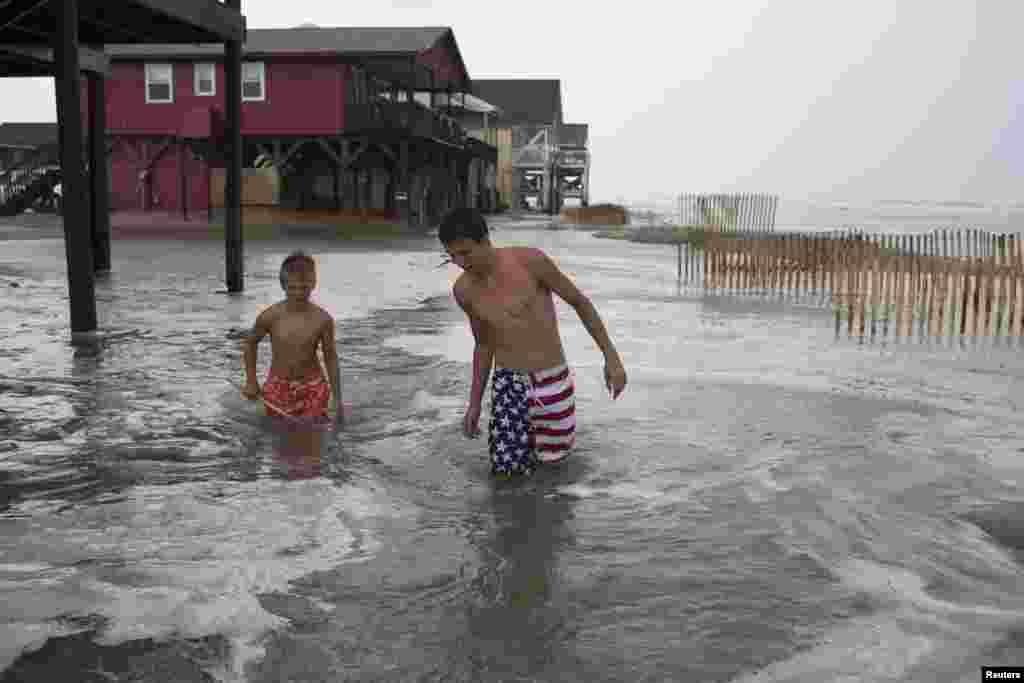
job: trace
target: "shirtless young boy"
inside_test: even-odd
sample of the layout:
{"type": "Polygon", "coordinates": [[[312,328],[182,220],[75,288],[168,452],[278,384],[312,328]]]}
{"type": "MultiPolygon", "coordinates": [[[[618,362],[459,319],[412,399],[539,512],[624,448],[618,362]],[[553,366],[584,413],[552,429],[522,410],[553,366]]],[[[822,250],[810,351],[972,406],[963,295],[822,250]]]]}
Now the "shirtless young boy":
{"type": "Polygon", "coordinates": [[[308,299],[316,285],[316,266],[311,256],[296,250],[285,259],[280,270],[280,282],[287,296],[284,300],[272,305],[259,314],[252,330],[243,343],[243,353],[247,382],[242,391],[247,398],[254,400],[264,397],[267,415],[281,417],[277,408],[289,417],[324,418],[328,416],[328,400],[333,395],[336,408],[336,423],[343,424],[343,415],[333,317],[308,299]],[[272,362],[262,389],[257,381],[256,366],[258,343],[269,333],[272,346],[272,362]],[[325,378],[316,354],[318,345],[322,350],[329,377],[325,378]]]}
{"type": "Polygon", "coordinates": [[[575,388],[560,338],[552,292],[574,308],[579,318],[605,356],[605,383],[614,400],[624,390],[627,379],[623,365],[593,304],[542,250],[520,246],[496,248],[491,245],[485,220],[477,210],[459,208],[448,213],[440,224],[438,235],[452,261],[464,270],[453,287],[454,297],[467,316],[475,339],[472,387],[463,425],[466,437],[477,437],[483,392],[495,363],[492,385],[492,409],[488,441],[494,475],[531,474],[538,464],[558,463],[567,456],[575,438],[575,388]]]}

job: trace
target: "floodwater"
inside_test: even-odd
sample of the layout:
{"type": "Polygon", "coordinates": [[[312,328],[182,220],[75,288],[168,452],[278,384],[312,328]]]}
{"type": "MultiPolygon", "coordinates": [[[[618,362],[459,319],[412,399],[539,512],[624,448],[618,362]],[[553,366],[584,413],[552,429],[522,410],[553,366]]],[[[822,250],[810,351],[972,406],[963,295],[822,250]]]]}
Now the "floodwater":
{"type": "MultiPolygon", "coordinates": [[[[835,335],[829,310],[796,301],[712,295],[676,286],[674,249],[599,239],[581,231],[496,230],[496,245],[527,244],[544,248],[594,301],[623,357],[630,383],[617,402],[603,388],[601,355],[570,307],[558,302],[566,351],[577,375],[578,447],[571,463],[523,482],[502,485],[490,479],[485,441],[462,438],[459,425],[470,381],[471,335],[449,292],[456,268],[440,267],[440,248],[431,237],[388,244],[305,242],[247,244],[245,294],[222,294],[223,248],[219,243],[116,241],[113,274],[96,288],[103,336],[94,346],[71,347],[62,240],[0,242],[0,681],[697,681],[701,682],[976,681],[979,666],[1024,664],[1024,428],[1021,353],[1011,344],[868,343],[835,335]],[[297,245],[316,253],[321,271],[317,300],[335,315],[344,389],[353,416],[316,459],[283,457],[257,408],[239,398],[238,334],[280,293],[276,268],[297,245]]],[[[261,377],[270,358],[261,348],[261,377]]]]}

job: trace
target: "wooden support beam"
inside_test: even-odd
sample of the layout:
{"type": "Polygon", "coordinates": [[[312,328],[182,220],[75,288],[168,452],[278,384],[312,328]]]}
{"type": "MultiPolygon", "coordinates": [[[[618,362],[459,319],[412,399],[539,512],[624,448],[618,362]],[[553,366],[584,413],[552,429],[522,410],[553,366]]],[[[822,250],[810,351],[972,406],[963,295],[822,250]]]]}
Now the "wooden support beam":
{"type": "Polygon", "coordinates": [[[412,190],[410,179],[410,173],[409,142],[404,140],[399,145],[399,156],[398,164],[399,180],[399,188],[406,198],[404,202],[398,206],[400,219],[404,224],[409,225],[411,221],[411,210],[413,206],[412,190]]]}
{"type": "Polygon", "coordinates": [[[88,78],[90,135],[89,140],[90,163],[91,227],[94,272],[101,273],[109,272],[111,268],[109,197],[110,189],[109,185],[108,156],[105,136],[106,122],[105,81],[103,77],[97,74],[90,74],[88,78]]]}
{"type": "Polygon", "coordinates": [[[394,153],[386,144],[378,142],[376,145],[393,163],[396,162],[396,157],[394,153]]]}
{"type": "Polygon", "coordinates": [[[341,208],[340,185],[340,177],[341,171],[339,165],[334,165],[332,168],[332,186],[334,202],[334,207],[336,210],[341,208]]]}
{"type": "Polygon", "coordinates": [[[280,140],[275,139],[272,143],[272,149],[271,158],[273,159],[274,165],[278,167],[283,173],[283,169],[280,169],[279,161],[282,157],[282,144],[280,140]]]}
{"type": "Polygon", "coordinates": [[[117,136],[113,138],[109,149],[111,154],[116,148],[126,149],[132,155],[132,161],[136,164],[143,163],[143,157],[141,151],[142,143],[132,138],[117,136]]]}
{"type": "MultiPolygon", "coordinates": [[[[0,53],[4,53],[39,64],[41,69],[48,67],[51,71],[56,69],[54,49],[47,47],[43,47],[36,45],[27,45],[8,44],[0,46],[0,53]]],[[[103,51],[79,46],[79,66],[81,71],[89,74],[110,75],[110,60],[103,51]]]]}
{"type": "Polygon", "coordinates": [[[179,186],[179,199],[183,220],[188,220],[187,201],[187,177],[185,165],[186,163],[186,146],[183,141],[178,147],[179,186]]]}
{"type": "Polygon", "coordinates": [[[343,158],[344,156],[344,150],[340,156],[324,138],[319,137],[315,140],[327,154],[337,167],[344,167],[346,163],[343,158]]]}
{"type": "Polygon", "coordinates": [[[95,333],[97,326],[93,256],[91,230],[82,224],[89,221],[87,209],[87,189],[83,157],[84,139],[82,127],[78,29],[79,19],[79,0],[63,0],[52,5],[57,25],[53,47],[56,66],[56,93],[62,175],[62,207],[69,292],[71,332],[72,341],[87,339],[95,333]]]}
{"type": "MultiPolygon", "coordinates": [[[[226,115],[225,130],[225,243],[226,285],[229,293],[240,293],[244,287],[243,274],[244,268],[243,245],[243,234],[241,220],[241,188],[242,142],[240,122],[241,106],[241,69],[243,35],[231,34],[225,45],[225,111],[226,115]]],[[[239,12],[241,0],[226,0],[227,9],[239,12]]]]}
{"type": "Polygon", "coordinates": [[[172,148],[173,144],[171,143],[164,143],[153,156],[148,159],[146,167],[146,170],[152,170],[153,166],[160,161],[165,154],[172,148]]]}
{"type": "Polygon", "coordinates": [[[274,141],[274,152],[275,166],[282,168],[286,165],[291,158],[308,140],[302,139],[294,142],[282,156],[280,152],[281,148],[281,141],[274,141]]]}
{"type": "Polygon", "coordinates": [[[352,166],[369,148],[371,143],[365,139],[360,139],[357,143],[359,146],[356,151],[346,155],[345,162],[342,167],[346,169],[352,166]]]}
{"type": "Polygon", "coordinates": [[[244,42],[246,35],[246,20],[240,13],[240,0],[226,0],[222,2],[214,0],[205,0],[198,2],[191,0],[134,0],[138,4],[148,6],[153,14],[169,16],[197,27],[202,27],[205,31],[227,42],[231,41],[244,42]]]}

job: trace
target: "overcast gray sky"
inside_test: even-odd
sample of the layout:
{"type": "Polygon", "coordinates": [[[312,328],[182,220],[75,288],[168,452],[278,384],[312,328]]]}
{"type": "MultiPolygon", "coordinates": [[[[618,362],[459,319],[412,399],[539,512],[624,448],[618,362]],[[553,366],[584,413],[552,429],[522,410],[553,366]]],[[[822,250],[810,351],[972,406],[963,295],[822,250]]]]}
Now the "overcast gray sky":
{"type": "MultiPolygon", "coordinates": [[[[567,121],[589,123],[593,159],[591,200],[633,199],[700,191],[774,192],[790,198],[1018,199],[1023,170],[1024,123],[1018,118],[1024,102],[1019,32],[1024,24],[1024,4],[1016,0],[861,0],[857,1],[739,0],[693,3],[644,1],[602,4],[523,0],[513,5],[482,0],[377,0],[373,2],[325,2],[321,0],[242,0],[250,27],[289,27],[308,21],[324,26],[452,26],[471,77],[560,77],[567,121]]],[[[49,79],[0,80],[0,121],[55,121],[53,87],[49,79]]]]}

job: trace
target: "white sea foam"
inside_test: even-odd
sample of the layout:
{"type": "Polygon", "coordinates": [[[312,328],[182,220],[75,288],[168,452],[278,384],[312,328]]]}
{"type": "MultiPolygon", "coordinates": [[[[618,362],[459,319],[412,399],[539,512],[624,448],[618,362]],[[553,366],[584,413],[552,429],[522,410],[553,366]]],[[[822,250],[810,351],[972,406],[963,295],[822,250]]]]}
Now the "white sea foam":
{"type": "Polygon", "coordinates": [[[986,617],[1013,622],[1024,618],[1024,610],[1003,609],[980,605],[958,604],[934,598],[926,592],[925,581],[920,575],[901,567],[888,566],[859,558],[851,558],[832,571],[849,587],[869,594],[885,603],[894,604],[909,604],[918,609],[945,615],[968,615],[986,617]]]}
{"type": "Polygon", "coordinates": [[[626,483],[617,484],[601,487],[596,487],[581,483],[557,487],[557,493],[581,499],[602,498],[607,498],[630,501],[648,506],[668,504],[691,499],[692,486],[681,486],[668,491],[626,483]]]}
{"type": "Polygon", "coordinates": [[[440,396],[433,394],[421,389],[416,391],[413,396],[410,405],[410,410],[415,413],[423,413],[440,410],[444,408],[461,407],[465,405],[465,399],[461,396],[440,396]]]}
{"type": "Polygon", "coordinates": [[[965,661],[979,656],[989,646],[1005,637],[1005,629],[1024,616],[1020,611],[1003,610],[977,605],[960,605],[937,599],[927,594],[924,579],[918,574],[900,567],[889,566],[859,558],[850,558],[833,569],[845,586],[872,595],[882,606],[882,610],[870,616],[850,619],[822,633],[816,645],[757,671],[735,678],[732,683],[808,683],[825,680],[846,683],[873,683],[919,679],[914,672],[929,672],[928,680],[937,680],[934,675],[942,675],[944,680],[959,680],[954,672],[961,671],[965,661]]]}
{"type": "Polygon", "coordinates": [[[198,637],[220,633],[235,643],[232,660],[219,675],[224,681],[240,676],[246,660],[261,656],[260,638],[269,631],[287,625],[285,620],[264,610],[257,599],[260,593],[287,590],[292,579],[368,556],[378,545],[370,533],[346,524],[384,511],[367,493],[353,487],[340,487],[322,478],[295,482],[273,480],[239,483],[216,482],[133,488],[118,502],[34,519],[23,538],[6,539],[10,546],[0,549],[10,561],[0,567],[0,596],[6,621],[0,641],[0,667],[6,667],[20,652],[40,646],[49,637],[67,632],[51,620],[62,614],[101,615],[109,621],[96,639],[105,645],[141,638],[198,637]],[[72,557],[94,560],[71,567],[56,567],[72,557]]]}
{"type": "Polygon", "coordinates": [[[886,616],[874,619],[860,619],[849,622],[827,632],[819,645],[754,673],[734,679],[733,683],[809,683],[828,680],[833,683],[877,683],[902,680],[905,674],[925,657],[937,650],[938,642],[933,637],[908,631],[898,618],[886,616]]]}

